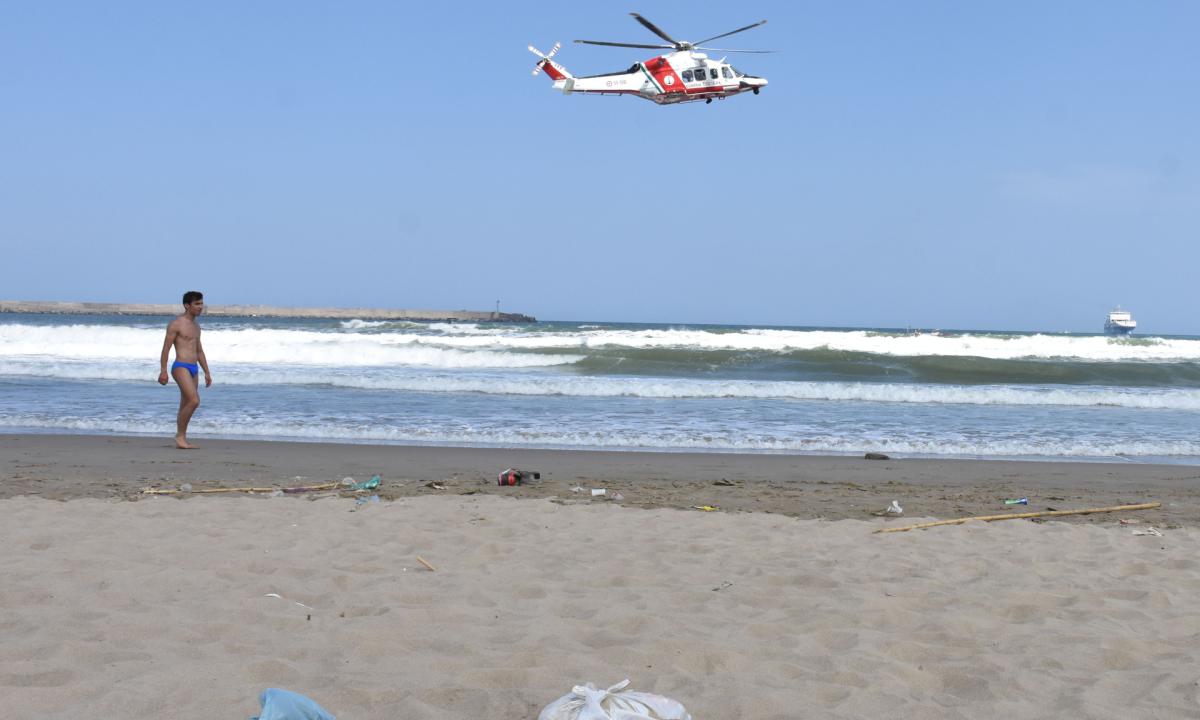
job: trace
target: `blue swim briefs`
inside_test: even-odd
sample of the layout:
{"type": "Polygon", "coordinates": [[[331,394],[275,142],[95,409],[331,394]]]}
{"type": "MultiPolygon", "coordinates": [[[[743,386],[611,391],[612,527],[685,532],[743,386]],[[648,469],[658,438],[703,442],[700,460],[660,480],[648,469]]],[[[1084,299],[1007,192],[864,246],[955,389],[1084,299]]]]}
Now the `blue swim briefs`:
{"type": "Polygon", "coordinates": [[[182,367],[188,370],[190,374],[194,377],[198,376],[199,369],[198,364],[178,361],[174,361],[171,369],[173,374],[175,369],[182,367]]]}

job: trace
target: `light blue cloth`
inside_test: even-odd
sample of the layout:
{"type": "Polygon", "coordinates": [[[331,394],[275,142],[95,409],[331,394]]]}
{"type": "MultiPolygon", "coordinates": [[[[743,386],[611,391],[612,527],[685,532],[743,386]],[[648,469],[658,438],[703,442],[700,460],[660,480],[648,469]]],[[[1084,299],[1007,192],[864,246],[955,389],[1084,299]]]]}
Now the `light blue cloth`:
{"type": "Polygon", "coordinates": [[[300,694],[277,688],[270,688],[260,693],[261,715],[250,720],[335,720],[335,717],[312,700],[300,694]]]}

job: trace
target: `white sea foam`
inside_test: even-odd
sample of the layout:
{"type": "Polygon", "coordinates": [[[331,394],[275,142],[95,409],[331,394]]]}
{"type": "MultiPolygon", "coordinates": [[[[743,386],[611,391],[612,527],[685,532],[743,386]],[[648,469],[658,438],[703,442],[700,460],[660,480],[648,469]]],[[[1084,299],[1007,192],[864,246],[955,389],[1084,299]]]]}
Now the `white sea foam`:
{"type": "MultiPolygon", "coordinates": [[[[484,394],[488,395],[649,398],[654,399],[739,399],[1015,406],[1121,407],[1138,409],[1200,411],[1200,390],[1173,388],[1118,388],[1102,386],[1070,386],[972,385],[732,380],[531,374],[526,372],[502,373],[486,367],[472,372],[390,368],[312,368],[308,366],[225,364],[220,367],[220,383],[236,385],[316,385],[380,391],[484,394]]],[[[0,376],[15,376],[145,382],[157,377],[157,362],[107,362],[18,358],[0,358],[0,376]]]]}
{"type": "MultiPolygon", "coordinates": [[[[499,346],[449,346],[420,335],[397,333],[372,335],[301,330],[249,328],[245,329],[213,329],[202,334],[206,354],[227,363],[303,365],[324,367],[401,366],[419,366],[453,368],[516,368],[561,365],[580,361],[581,356],[511,352],[499,346]]],[[[161,350],[164,330],[141,328],[89,325],[55,326],[0,324],[0,358],[49,358],[71,360],[132,360],[156,357],[161,350]]]]}
{"type": "MultiPolygon", "coordinates": [[[[514,328],[445,323],[427,325],[354,320],[343,322],[343,331],[266,328],[216,328],[205,331],[204,342],[210,352],[220,349],[223,359],[238,362],[287,362],[326,365],[406,364],[410,362],[392,351],[404,346],[434,347],[442,350],[518,352],[565,350],[581,355],[594,348],[717,350],[784,352],[819,349],[900,356],[968,356],[998,359],[1072,359],[1090,361],[1200,361],[1200,340],[1151,338],[1112,338],[1096,336],[1026,335],[899,336],[860,331],[750,329],[722,332],[686,329],[647,329],[643,330],[587,329],[558,332],[532,332],[514,328]],[[392,332],[358,332],[364,329],[382,329],[387,324],[392,332]]],[[[156,352],[162,341],[162,331],[154,328],[122,327],[103,325],[33,325],[0,323],[0,356],[49,355],[71,358],[130,358],[156,352]]],[[[559,358],[520,361],[525,365],[556,364],[564,361],[559,358]]],[[[427,357],[413,363],[437,365],[442,361],[427,357]]]]}
{"type": "MultiPolygon", "coordinates": [[[[786,437],[729,432],[614,431],[562,428],[494,428],[398,427],[365,423],[323,424],[272,421],[259,418],[242,420],[198,418],[191,426],[193,436],[240,437],[338,442],[343,441],[481,446],[616,449],[696,450],[735,452],[787,452],[813,454],[857,454],[873,451],[904,455],[1034,458],[1200,458],[1200,442],[1184,440],[1112,440],[1094,441],[1080,438],[968,439],[950,437],[880,438],[861,435],[786,437]]],[[[0,413],[0,428],[7,431],[40,430],[165,435],[174,431],[171,421],[128,418],[35,417],[0,413]]]]}

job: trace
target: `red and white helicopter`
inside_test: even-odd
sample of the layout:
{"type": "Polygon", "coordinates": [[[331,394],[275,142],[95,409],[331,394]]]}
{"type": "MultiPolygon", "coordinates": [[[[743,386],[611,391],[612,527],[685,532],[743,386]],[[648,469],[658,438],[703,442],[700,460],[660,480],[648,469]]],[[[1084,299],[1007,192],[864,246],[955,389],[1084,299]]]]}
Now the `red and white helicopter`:
{"type": "Polygon", "coordinates": [[[576,77],[552,59],[562,45],[556,42],[549,53],[543,53],[532,45],[527,48],[541,58],[532,73],[534,77],[543,69],[554,82],[553,87],[566,94],[583,93],[606,95],[632,95],[650,100],[661,105],[700,100],[711,103],[714,98],[723,98],[750,91],[757,95],[769,82],[764,78],[744,74],[722,59],[713,61],[701,50],[742,53],[771,53],[771,50],[735,50],[701,47],[705,43],[739,33],[766,24],[765,20],[696,43],[675,40],[638,13],[630,13],[639,23],[670,44],[660,45],[584,40],[575,40],[576,43],[619,47],[674,50],[669,53],[635,64],[625,71],[598,75],[576,77]]]}

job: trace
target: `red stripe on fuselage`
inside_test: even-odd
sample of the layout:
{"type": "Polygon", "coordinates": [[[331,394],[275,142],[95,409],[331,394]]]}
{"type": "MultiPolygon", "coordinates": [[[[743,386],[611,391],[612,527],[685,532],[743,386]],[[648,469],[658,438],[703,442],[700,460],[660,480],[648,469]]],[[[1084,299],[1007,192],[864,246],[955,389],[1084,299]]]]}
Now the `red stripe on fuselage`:
{"type": "Polygon", "coordinates": [[[683,83],[682,78],[678,75],[667,60],[660,56],[647,61],[643,65],[664,92],[678,92],[677,88],[683,88],[683,83]]]}
{"type": "Polygon", "coordinates": [[[565,75],[556,69],[551,61],[543,59],[538,63],[552,80],[558,80],[565,79],[565,75]]]}

